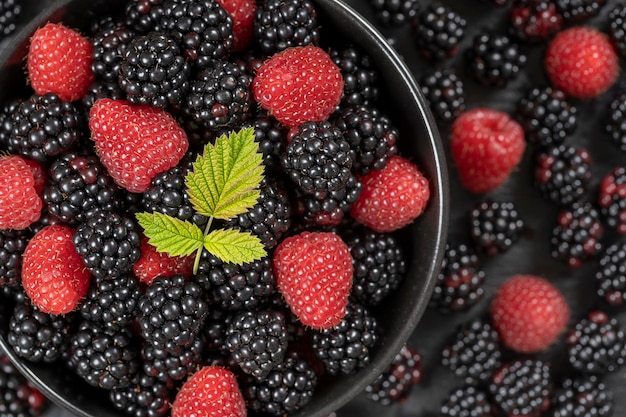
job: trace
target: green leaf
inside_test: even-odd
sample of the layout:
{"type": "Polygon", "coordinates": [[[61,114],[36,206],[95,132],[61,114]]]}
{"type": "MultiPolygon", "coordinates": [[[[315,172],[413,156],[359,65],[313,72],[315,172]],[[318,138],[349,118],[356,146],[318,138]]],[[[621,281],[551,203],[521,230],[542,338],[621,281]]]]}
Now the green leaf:
{"type": "Polygon", "coordinates": [[[262,155],[259,151],[253,128],[247,128],[217,138],[215,144],[207,144],[202,155],[197,158],[193,165],[193,169],[186,177],[186,182],[191,203],[197,212],[208,217],[212,217],[226,220],[243,213],[250,209],[257,201],[260,195],[258,188],[263,176],[262,155]]]}
{"type": "Polygon", "coordinates": [[[153,213],[137,213],[136,217],[151,245],[155,246],[159,252],[166,252],[173,256],[187,256],[202,248],[204,236],[202,230],[196,225],[192,223],[183,221],[158,212],[153,213]]]}
{"type": "Polygon", "coordinates": [[[249,263],[262,258],[266,256],[267,254],[263,245],[257,236],[253,235],[248,232],[244,232],[234,229],[219,229],[211,232],[204,237],[204,245],[205,249],[222,260],[224,262],[238,264],[249,263]]]}

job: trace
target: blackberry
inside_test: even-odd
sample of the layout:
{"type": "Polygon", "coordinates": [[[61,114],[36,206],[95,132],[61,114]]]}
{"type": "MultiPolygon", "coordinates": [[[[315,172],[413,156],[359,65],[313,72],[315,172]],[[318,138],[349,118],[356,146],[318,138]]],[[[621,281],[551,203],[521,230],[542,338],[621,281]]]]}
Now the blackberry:
{"type": "Polygon", "coordinates": [[[0,151],[9,151],[11,148],[11,137],[13,128],[12,115],[16,112],[23,100],[19,98],[15,98],[4,103],[0,110],[0,151]]]}
{"type": "Polygon", "coordinates": [[[292,206],[290,198],[284,183],[271,175],[266,174],[262,180],[259,187],[260,195],[255,205],[246,212],[228,220],[226,224],[230,227],[250,232],[258,237],[267,249],[273,249],[289,230],[292,223],[292,206]]]}
{"type": "Polygon", "coordinates": [[[420,80],[420,88],[429,105],[430,109],[440,124],[450,124],[466,109],[464,84],[453,69],[439,69],[425,73],[420,80]]]}
{"type": "Polygon", "coordinates": [[[417,350],[406,345],[404,345],[384,371],[371,383],[365,389],[364,393],[367,398],[381,405],[386,406],[396,403],[400,403],[406,400],[412,388],[420,383],[423,377],[423,371],[422,358],[420,354],[417,350]]]}
{"type": "Polygon", "coordinates": [[[229,263],[225,263],[207,251],[203,249],[197,273],[193,276],[194,281],[200,285],[209,303],[227,311],[251,310],[268,301],[270,296],[276,292],[276,279],[274,275],[270,256],[253,262],[240,265],[229,263]]]}
{"type": "Polygon", "coordinates": [[[309,403],[318,384],[318,377],[309,363],[294,351],[290,351],[286,356],[284,361],[275,367],[265,379],[258,379],[244,376],[242,383],[242,392],[248,408],[254,412],[262,413],[277,416],[283,416],[295,412],[309,403]]]}
{"type": "Polygon", "coordinates": [[[131,272],[134,265],[140,257],[140,238],[138,225],[130,218],[114,213],[100,211],[80,224],[76,228],[73,240],[77,253],[82,257],[86,267],[93,274],[96,279],[119,276],[131,272]]]}
{"type": "Polygon", "coordinates": [[[471,385],[466,385],[451,391],[441,406],[440,411],[440,417],[460,417],[465,416],[488,417],[494,417],[499,414],[493,405],[492,407],[488,394],[482,388],[471,385]]]}
{"type": "Polygon", "coordinates": [[[26,379],[3,352],[0,352],[0,415],[8,417],[34,417],[41,416],[48,407],[49,403],[45,396],[26,379]]]}
{"type": "Polygon", "coordinates": [[[534,88],[528,91],[517,103],[517,119],[523,127],[527,141],[538,144],[542,147],[548,147],[562,144],[576,129],[578,120],[578,112],[576,106],[569,102],[568,97],[560,90],[547,87],[543,88],[534,88]]]}
{"type": "Polygon", "coordinates": [[[122,388],[130,385],[139,367],[138,357],[130,331],[124,328],[114,332],[108,331],[96,323],[85,320],[79,324],[78,328],[71,338],[67,362],[70,368],[90,385],[105,389],[122,388]]]}
{"type": "Polygon", "coordinates": [[[26,229],[24,230],[0,230],[0,287],[9,286],[21,285],[21,279],[22,257],[24,251],[33,233],[26,229]]]}
{"type": "Polygon", "coordinates": [[[599,265],[595,274],[596,290],[597,296],[607,304],[611,306],[618,307],[623,305],[626,298],[626,243],[614,243],[606,248],[600,256],[599,265]]]}
{"type": "Polygon", "coordinates": [[[570,365],[576,370],[584,373],[601,375],[614,372],[623,366],[626,356],[626,334],[616,318],[600,310],[593,310],[585,317],[580,320],[571,328],[566,337],[567,353],[570,365]]]}
{"type": "Polygon", "coordinates": [[[180,381],[184,380],[191,374],[201,367],[202,361],[203,341],[198,337],[188,345],[182,346],[172,342],[169,342],[162,347],[147,342],[141,349],[141,357],[143,361],[143,371],[147,375],[167,384],[169,386],[174,381],[180,381]]]}
{"type": "Polygon", "coordinates": [[[563,209],[558,213],[556,225],[552,231],[551,242],[552,250],[551,252],[552,258],[565,262],[571,268],[578,268],[584,263],[596,258],[598,254],[602,249],[601,239],[604,233],[604,228],[601,222],[599,211],[591,204],[587,203],[574,203],[573,205],[563,209]]]}
{"type": "Polygon", "coordinates": [[[515,205],[512,201],[500,201],[485,200],[477,202],[469,213],[470,235],[477,251],[492,256],[506,252],[512,246],[519,240],[524,228],[524,222],[520,216],[515,205]]]}
{"type": "Polygon", "coordinates": [[[109,396],[111,402],[114,408],[132,417],[165,417],[170,415],[170,405],[174,399],[171,391],[166,384],[153,377],[147,375],[140,370],[133,379],[131,384],[127,387],[121,388],[115,388],[110,391],[109,396]]]}
{"type": "Polygon", "coordinates": [[[63,101],[55,94],[50,93],[43,95],[34,94],[20,103],[11,118],[12,130],[9,140],[9,151],[25,156],[41,163],[49,162],[52,158],[67,152],[79,146],[83,137],[83,129],[84,125],[80,110],[72,103],[63,101]]]}
{"type": "Polygon", "coordinates": [[[275,54],[290,47],[312,45],[319,45],[320,33],[315,4],[309,0],[262,0],[258,4],[254,21],[254,34],[255,42],[260,51],[268,56],[275,54]]]}
{"type": "Polygon", "coordinates": [[[490,323],[480,318],[475,318],[458,326],[455,332],[444,345],[441,362],[446,367],[453,371],[456,376],[464,380],[465,384],[477,385],[487,382],[493,372],[502,365],[502,354],[499,335],[490,323]]]}
{"type": "Polygon", "coordinates": [[[551,399],[550,417],[610,417],[613,413],[613,397],[612,393],[604,383],[596,375],[588,375],[590,376],[572,377],[564,379],[556,389],[551,399]]]}
{"type": "Polygon", "coordinates": [[[252,76],[233,63],[221,60],[216,60],[212,63],[207,65],[190,84],[190,90],[186,97],[186,109],[194,120],[200,124],[210,129],[223,128],[235,128],[251,118],[254,107],[254,102],[251,90],[252,76]]]}
{"type": "Polygon", "coordinates": [[[554,0],[559,11],[567,22],[575,22],[587,19],[598,14],[607,1],[605,0],[554,0]]]}
{"type": "Polygon", "coordinates": [[[112,23],[103,28],[92,37],[92,44],[93,48],[91,66],[92,71],[98,79],[110,82],[117,82],[119,77],[119,73],[122,63],[131,43],[137,35],[134,31],[123,24],[116,24],[112,23]]]}
{"type": "Polygon", "coordinates": [[[229,322],[225,332],[225,347],[229,352],[242,371],[258,379],[265,379],[275,367],[281,364],[285,356],[287,348],[287,335],[285,317],[281,312],[269,309],[251,311],[244,311],[236,313],[229,322]]]}
{"type": "Polygon", "coordinates": [[[443,312],[467,310],[478,302],[484,294],[485,272],[481,269],[476,253],[466,244],[462,243],[458,244],[449,242],[446,246],[443,260],[437,278],[437,283],[429,301],[429,307],[438,309],[443,312]]]}
{"type": "Polygon", "coordinates": [[[356,175],[351,175],[344,188],[334,191],[326,192],[320,191],[313,194],[304,194],[297,191],[296,211],[302,216],[305,223],[325,227],[331,227],[338,226],[345,219],[345,215],[349,212],[350,208],[358,199],[361,194],[363,187],[362,183],[356,175]]]}
{"type": "Polygon", "coordinates": [[[379,330],[377,320],[366,307],[354,301],[350,301],[347,306],[346,313],[340,324],[332,328],[320,330],[313,333],[312,342],[313,349],[317,357],[324,365],[326,371],[331,375],[349,375],[368,365],[370,361],[370,350],[377,344],[379,337],[379,330]]]}
{"type": "Polygon", "coordinates": [[[344,92],[340,104],[341,107],[359,106],[359,105],[368,106],[372,105],[378,100],[380,92],[380,76],[373,60],[369,55],[354,45],[350,44],[341,48],[330,48],[330,56],[332,60],[339,68],[344,81],[344,92]]]}
{"type": "Polygon", "coordinates": [[[609,14],[609,35],[612,43],[621,57],[626,57],[626,5],[618,4],[612,8],[609,14]]]}
{"type": "Polygon", "coordinates": [[[37,307],[26,302],[16,305],[9,322],[9,329],[7,335],[7,341],[17,355],[29,361],[49,363],[54,362],[61,358],[64,353],[69,339],[70,329],[70,318],[62,315],[55,315],[42,312],[37,307]]]}
{"type": "Polygon", "coordinates": [[[97,80],[92,83],[85,94],[80,101],[86,118],[88,118],[89,113],[95,102],[100,99],[107,98],[115,100],[122,100],[126,99],[126,95],[119,85],[117,79],[114,81],[107,81],[97,80]]]}
{"type": "Polygon", "coordinates": [[[69,152],[55,159],[48,170],[48,181],[42,196],[49,213],[70,225],[76,226],[99,212],[106,212],[117,211],[121,209],[123,202],[121,197],[122,191],[109,175],[97,156],[81,152],[69,152]]]}
{"type": "Polygon", "coordinates": [[[266,176],[271,173],[281,173],[280,158],[284,151],[287,140],[287,129],[274,118],[266,112],[258,111],[253,118],[251,124],[254,129],[255,139],[259,146],[259,150],[263,155],[263,162],[266,169],[266,176]]]}
{"type": "Polygon", "coordinates": [[[80,306],[80,312],[83,318],[98,323],[108,330],[116,330],[129,325],[133,322],[136,317],[138,308],[140,294],[138,282],[132,274],[121,275],[121,276],[102,279],[92,283],[85,297],[80,306]]]}
{"type": "Polygon", "coordinates": [[[468,63],[467,69],[469,73],[480,85],[498,88],[502,88],[518,76],[526,64],[527,58],[523,51],[520,48],[509,36],[488,31],[483,31],[474,37],[473,42],[473,46],[467,50],[466,56],[468,63]]]}
{"type": "Polygon", "coordinates": [[[386,26],[393,27],[401,26],[409,23],[416,17],[419,11],[420,3],[416,0],[369,0],[370,4],[374,11],[375,15],[379,22],[386,26]]]}
{"type": "Polygon", "coordinates": [[[591,160],[589,152],[583,148],[564,144],[556,146],[552,146],[541,151],[537,155],[534,162],[534,184],[541,197],[558,205],[565,206],[581,200],[587,192],[592,173],[590,167],[591,160]]]}
{"type": "Polygon", "coordinates": [[[178,45],[171,37],[159,32],[152,32],[146,35],[136,37],[128,44],[127,49],[119,65],[118,80],[120,87],[126,94],[127,99],[132,103],[140,105],[150,105],[161,109],[178,104],[183,100],[189,89],[190,66],[178,45]]]}
{"type": "Polygon", "coordinates": [[[210,351],[230,357],[230,353],[225,345],[225,341],[226,329],[235,312],[226,311],[212,305],[203,326],[201,333],[205,351],[210,351]]]}
{"type": "Polygon", "coordinates": [[[507,416],[537,416],[548,409],[552,390],[551,373],[551,368],[549,364],[538,359],[524,358],[517,358],[506,363],[493,374],[488,388],[494,402],[507,416]]]}
{"type": "Polygon", "coordinates": [[[140,33],[145,34],[154,30],[163,13],[163,4],[166,0],[129,0],[125,8],[124,21],[128,27],[140,33]]]}
{"type": "Polygon", "coordinates": [[[17,26],[16,24],[22,13],[22,0],[4,0],[0,2],[0,39],[4,38],[12,34],[15,30],[17,26]]]}
{"type": "Polygon", "coordinates": [[[233,20],[219,2],[214,0],[166,0],[163,4],[162,15],[157,25],[157,30],[170,36],[179,44],[183,57],[197,69],[204,69],[215,60],[226,58],[232,49],[234,40],[233,33],[233,20]]]}
{"type": "Polygon", "coordinates": [[[304,193],[311,194],[322,192],[337,191],[345,187],[352,174],[351,169],[353,164],[351,147],[338,128],[334,126],[328,121],[320,122],[306,122],[299,126],[286,147],[285,152],[281,157],[281,164],[287,175],[304,193]]]}
{"type": "Polygon", "coordinates": [[[369,106],[347,107],[339,111],[332,119],[333,124],[340,130],[343,136],[348,143],[353,154],[353,171],[364,176],[373,170],[379,170],[385,167],[389,158],[398,153],[397,143],[399,132],[387,115],[383,114],[379,109],[369,106]]]}
{"type": "Polygon", "coordinates": [[[510,13],[510,32],[519,39],[523,41],[534,43],[544,42],[560,31],[563,25],[563,18],[559,12],[553,0],[514,0],[510,13]]]}
{"type": "Polygon", "coordinates": [[[608,119],[605,125],[606,130],[609,134],[610,141],[620,149],[626,152],[626,94],[620,94],[610,102],[608,113],[608,119]]]}
{"type": "Polygon", "coordinates": [[[391,292],[395,291],[404,278],[407,267],[406,259],[400,241],[391,233],[378,233],[364,228],[359,232],[353,233],[346,237],[345,241],[349,248],[353,259],[353,282],[351,294],[358,301],[369,306],[375,306],[381,303],[391,292]]]}
{"type": "Polygon", "coordinates": [[[412,28],[412,36],[422,57],[429,61],[440,61],[455,56],[459,49],[459,45],[464,38],[467,21],[454,10],[438,2],[434,2],[429,5],[426,10],[418,14],[415,18],[411,20],[412,28]]]}

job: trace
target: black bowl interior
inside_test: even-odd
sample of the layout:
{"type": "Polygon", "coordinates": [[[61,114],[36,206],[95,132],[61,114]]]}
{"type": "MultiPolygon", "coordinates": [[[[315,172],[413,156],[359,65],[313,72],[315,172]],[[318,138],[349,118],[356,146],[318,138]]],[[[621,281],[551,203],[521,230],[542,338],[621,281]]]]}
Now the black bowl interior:
{"type": "MultiPolygon", "coordinates": [[[[384,370],[409,337],[423,314],[435,282],[435,277],[443,255],[448,218],[448,193],[445,160],[435,122],[410,72],[397,54],[373,26],[343,2],[336,0],[314,0],[319,11],[323,45],[344,45],[350,43],[356,45],[372,57],[381,75],[381,98],[378,107],[390,117],[400,132],[400,149],[402,154],[416,162],[431,182],[431,198],[428,208],[414,223],[401,234],[409,263],[408,273],[400,288],[392,294],[374,311],[383,333],[376,348],[371,354],[371,365],[352,375],[322,379],[312,401],[293,417],[323,417],[336,410],[356,396],[384,370]]],[[[36,28],[50,21],[60,22],[84,32],[94,19],[122,12],[125,0],[92,0],[87,7],[85,0],[58,0],[40,12],[14,39],[0,54],[0,103],[19,95],[29,94],[24,73],[24,58],[27,54],[28,40],[36,28]]],[[[107,393],[89,386],[70,371],[59,365],[43,365],[24,361],[15,356],[6,341],[9,313],[0,313],[0,346],[5,349],[19,369],[56,403],[82,417],[121,417],[121,413],[114,410],[108,402],[107,393]]]]}

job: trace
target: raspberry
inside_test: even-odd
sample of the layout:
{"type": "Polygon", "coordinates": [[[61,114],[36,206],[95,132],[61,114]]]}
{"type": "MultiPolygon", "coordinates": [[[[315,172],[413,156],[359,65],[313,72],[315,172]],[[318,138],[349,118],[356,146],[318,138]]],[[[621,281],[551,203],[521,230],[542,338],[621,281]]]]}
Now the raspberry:
{"type": "Polygon", "coordinates": [[[546,280],[540,277],[529,275],[517,275],[510,278],[501,285],[491,303],[490,313],[493,324],[500,336],[503,345],[517,352],[526,353],[539,352],[552,345],[563,332],[568,323],[570,312],[567,302],[559,290],[546,280]]]}
{"type": "Polygon", "coordinates": [[[62,100],[73,101],[82,98],[95,78],[91,68],[93,46],[89,40],[74,30],[60,24],[48,23],[36,31],[31,38],[27,59],[27,70],[30,83],[35,92],[40,95],[51,93],[58,95],[62,100]]]}
{"type": "Polygon", "coordinates": [[[486,193],[497,188],[504,183],[521,160],[526,147],[523,128],[506,113],[486,108],[477,108],[463,113],[453,123],[451,134],[451,151],[462,185],[469,191],[476,194],[486,193]]]}
{"type": "Polygon", "coordinates": [[[102,99],[97,101],[91,109],[89,126],[97,151],[102,163],[116,183],[132,192],[142,192],[146,190],[155,176],[175,166],[188,150],[188,140],[186,134],[169,113],[149,106],[136,106],[121,100],[102,99]]]}
{"type": "Polygon", "coordinates": [[[82,260],[81,256],[76,252],[73,241],[74,230],[68,226],[58,225],[51,225],[43,228],[30,240],[23,255],[22,282],[27,295],[42,312],[56,314],[66,314],[75,309],[86,294],[89,287],[90,275],[82,260]]]}
{"type": "Polygon", "coordinates": [[[276,247],[273,256],[273,262],[278,288],[290,308],[303,324],[318,329],[327,329],[339,324],[346,313],[347,299],[351,289],[353,272],[352,259],[348,246],[339,236],[331,232],[304,232],[287,238],[276,247]]]}
{"type": "Polygon", "coordinates": [[[254,23],[257,7],[256,0],[216,0],[226,11],[230,16],[233,22],[233,41],[232,52],[245,51],[254,39],[254,23]]]}
{"type": "Polygon", "coordinates": [[[290,127],[299,125],[308,121],[323,121],[329,117],[341,100],[343,93],[343,78],[340,70],[324,50],[315,46],[300,46],[285,50],[274,55],[262,64],[258,70],[252,85],[252,90],[256,101],[282,123],[290,127]]]}
{"type": "Polygon", "coordinates": [[[587,27],[572,27],[561,32],[550,42],[545,54],[545,69],[548,77],[553,86],[563,91],[568,95],[576,98],[587,99],[599,96],[608,90],[615,82],[619,73],[619,59],[612,44],[607,35],[593,28],[587,27]]]}
{"type": "Polygon", "coordinates": [[[150,285],[154,279],[160,276],[165,276],[170,277],[176,274],[180,274],[187,278],[191,277],[192,273],[194,259],[193,256],[182,257],[172,256],[165,252],[160,252],[153,246],[149,244],[147,239],[144,235],[141,240],[141,245],[140,247],[141,255],[139,259],[133,266],[133,273],[139,282],[146,285],[150,285]]]}
{"type": "Polygon", "coordinates": [[[385,168],[372,171],[361,178],[363,189],[359,198],[350,208],[350,213],[355,220],[377,232],[392,232],[408,225],[421,215],[427,206],[430,196],[429,181],[414,163],[399,155],[395,155],[389,159],[385,168]]]}
{"type": "Polygon", "coordinates": [[[31,170],[28,164],[24,158],[17,156],[10,155],[8,156],[0,156],[0,229],[16,229],[20,230],[25,229],[40,218],[43,202],[35,187],[35,179],[31,170]]]}

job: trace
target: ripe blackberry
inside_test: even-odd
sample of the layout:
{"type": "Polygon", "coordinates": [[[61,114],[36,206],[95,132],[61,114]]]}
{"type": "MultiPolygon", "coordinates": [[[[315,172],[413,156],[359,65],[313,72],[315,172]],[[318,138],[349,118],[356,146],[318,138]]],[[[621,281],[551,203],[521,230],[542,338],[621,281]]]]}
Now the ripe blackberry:
{"type": "Polygon", "coordinates": [[[258,3],[254,23],[254,36],[256,44],[262,53],[268,56],[286,49],[290,47],[312,45],[318,45],[320,38],[319,25],[317,19],[317,11],[313,2],[309,0],[264,0],[258,3]]]}
{"type": "Polygon", "coordinates": [[[64,353],[69,339],[70,329],[70,317],[62,315],[55,315],[42,312],[35,306],[25,302],[16,305],[9,322],[9,329],[6,337],[9,344],[17,355],[29,361],[49,363],[54,362],[61,358],[64,353]]]}
{"type": "Polygon", "coordinates": [[[578,268],[584,263],[596,258],[598,254],[602,249],[601,239],[604,233],[604,228],[601,222],[599,211],[591,204],[587,203],[573,203],[575,204],[561,210],[558,214],[556,224],[552,231],[551,242],[552,250],[551,252],[552,258],[565,262],[571,268],[578,268]]]}
{"type": "Polygon", "coordinates": [[[339,129],[349,144],[352,154],[353,163],[352,167],[353,171],[364,176],[373,170],[379,170],[385,167],[388,159],[398,153],[397,143],[399,132],[387,115],[383,114],[379,109],[369,106],[345,107],[337,113],[332,119],[333,124],[339,129]]]}
{"type": "Polygon", "coordinates": [[[440,61],[455,56],[459,49],[459,44],[464,38],[467,21],[454,10],[438,2],[430,4],[427,9],[420,13],[411,21],[412,29],[412,36],[422,57],[429,61],[440,61]]]}
{"type": "Polygon", "coordinates": [[[205,351],[209,351],[216,352],[221,355],[230,357],[230,353],[225,346],[225,341],[226,329],[235,312],[225,311],[216,306],[211,306],[202,330],[201,337],[205,351]]]}
{"type": "Polygon", "coordinates": [[[312,336],[312,346],[318,359],[323,363],[326,371],[331,375],[349,375],[368,365],[370,361],[370,350],[377,344],[379,337],[379,330],[377,320],[366,307],[354,301],[349,301],[346,314],[339,325],[335,327],[314,332],[312,336]]]}
{"type": "Polygon", "coordinates": [[[77,252],[82,258],[88,270],[98,279],[123,275],[131,272],[134,265],[141,256],[139,228],[135,221],[130,218],[114,213],[101,211],[95,214],[77,226],[73,239],[77,252]]]}
{"type": "Polygon", "coordinates": [[[626,334],[617,319],[600,310],[593,310],[585,317],[580,320],[571,328],[566,337],[567,353],[570,365],[576,370],[584,373],[601,375],[617,371],[623,365],[626,358],[626,334]]]}
{"type": "Polygon", "coordinates": [[[9,151],[11,148],[11,138],[13,127],[12,116],[17,110],[22,101],[19,97],[5,102],[0,109],[0,151],[9,151]]]}
{"type": "Polygon", "coordinates": [[[266,170],[266,175],[273,173],[281,173],[280,157],[284,151],[287,140],[287,129],[274,118],[266,112],[257,110],[250,124],[254,128],[255,138],[259,145],[259,150],[263,155],[263,162],[266,170]]]}
{"type": "Polygon", "coordinates": [[[126,99],[126,95],[119,85],[117,79],[114,81],[108,81],[96,80],[90,85],[87,91],[80,101],[86,120],[89,116],[89,113],[91,108],[98,99],[107,98],[115,100],[122,100],[126,99]]]}
{"type": "Polygon", "coordinates": [[[371,6],[379,22],[386,26],[395,27],[401,26],[410,23],[417,15],[419,10],[420,4],[417,0],[369,0],[371,6]]]}
{"type": "Polygon", "coordinates": [[[21,285],[21,279],[22,257],[24,251],[33,233],[27,229],[23,230],[0,230],[0,287],[9,286],[21,285]]]}
{"type": "Polygon", "coordinates": [[[287,349],[287,334],[285,317],[281,312],[269,309],[262,309],[253,311],[242,311],[233,315],[227,326],[225,334],[225,348],[229,351],[231,356],[242,371],[258,379],[265,379],[271,371],[282,363],[287,349]]]}
{"type": "Polygon", "coordinates": [[[350,208],[358,199],[361,194],[363,188],[362,183],[356,175],[351,175],[345,187],[336,191],[324,192],[320,191],[313,194],[305,194],[301,192],[296,192],[297,196],[297,200],[295,204],[297,213],[302,217],[305,223],[325,227],[331,227],[338,226],[345,218],[346,213],[349,213],[350,208]]]}
{"type": "Polygon", "coordinates": [[[605,127],[610,136],[610,141],[620,149],[626,152],[626,94],[621,94],[612,100],[609,106],[608,113],[608,119],[606,122],[605,127]]]}
{"type": "Polygon", "coordinates": [[[186,110],[196,122],[209,129],[224,128],[229,129],[239,126],[246,121],[251,118],[254,107],[254,102],[250,87],[252,80],[252,76],[233,63],[222,60],[216,60],[206,66],[190,84],[190,90],[186,97],[186,110]]]}
{"type": "Polygon", "coordinates": [[[412,388],[420,383],[423,377],[423,371],[422,358],[419,352],[415,349],[405,345],[401,349],[396,355],[393,360],[377,378],[365,388],[365,396],[369,399],[384,406],[403,402],[408,396],[412,388]]]}
{"type": "Polygon", "coordinates": [[[488,417],[494,417],[498,415],[498,412],[490,402],[489,396],[482,388],[471,385],[466,385],[451,391],[446,399],[441,406],[440,411],[440,417],[460,417],[465,416],[488,417]]]}
{"type": "Polygon", "coordinates": [[[341,107],[359,106],[359,105],[368,106],[374,104],[378,99],[380,92],[379,82],[380,78],[378,71],[372,58],[366,53],[354,45],[350,44],[342,48],[330,48],[330,56],[332,60],[339,68],[344,81],[344,92],[340,104],[341,107]]]}
{"type": "Polygon", "coordinates": [[[147,375],[143,372],[139,371],[128,387],[112,389],[109,394],[110,400],[114,408],[122,412],[131,417],[165,417],[170,415],[170,405],[174,399],[174,395],[167,385],[153,377],[147,375]]]}
{"type": "Polygon", "coordinates": [[[429,301],[429,307],[438,309],[443,312],[467,310],[479,301],[485,292],[483,286],[485,279],[485,272],[481,269],[476,253],[465,243],[457,244],[449,242],[446,246],[443,260],[437,278],[437,283],[429,301]]]}
{"type": "Polygon", "coordinates": [[[305,193],[310,194],[317,192],[337,191],[345,187],[352,174],[351,169],[353,164],[352,151],[348,142],[343,136],[339,129],[326,120],[321,122],[306,122],[298,127],[286,147],[285,152],[281,157],[281,165],[290,179],[305,193]]]}
{"type": "Polygon", "coordinates": [[[34,94],[20,103],[11,118],[12,130],[9,140],[9,151],[31,158],[39,162],[44,163],[61,154],[68,152],[79,145],[83,137],[83,121],[81,112],[77,106],[72,103],[63,101],[55,94],[50,93],[43,95],[34,94]]]}
{"type": "Polygon", "coordinates": [[[226,58],[232,49],[234,40],[233,33],[233,22],[230,16],[217,0],[166,0],[163,4],[162,15],[157,25],[157,30],[168,34],[179,44],[183,57],[197,69],[204,69],[215,60],[226,58]]]}
{"type": "Polygon", "coordinates": [[[528,91],[517,103],[517,119],[524,129],[525,137],[528,142],[535,143],[543,147],[547,147],[555,145],[560,145],[576,130],[578,119],[577,107],[568,101],[567,97],[562,91],[548,87],[544,88],[534,88],[528,91]]]}
{"type": "Polygon", "coordinates": [[[432,112],[439,123],[445,125],[452,122],[466,109],[464,84],[453,69],[438,69],[425,73],[420,80],[420,88],[428,103],[432,112]]]}
{"type": "Polygon", "coordinates": [[[145,374],[158,380],[165,383],[169,386],[175,381],[180,381],[184,380],[191,374],[200,367],[202,363],[203,342],[199,337],[188,345],[183,346],[172,342],[169,342],[162,347],[148,343],[144,344],[141,350],[141,357],[143,361],[143,370],[145,374]]]}
{"type": "Polygon", "coordinates": [[[520,48],[509,36],[488,31],[483,31],[474,37],[473,46],[467,50],[468,72],[480,85],[498,88],[502,88],[518,76],[526,64],[527,58],[523,51],[520,48]]]}
{"type": "Polygon", "coordinates": [[[122,388],[130,385],[139,367],[139,362],[137,352],[130,331],[125,328],[113,332],[106,330],[98,324],[85,320],[79,324],[77,331],[71,336],[68,358],[68,366],[90,385],[105,389],[122,388]]]}
{"type": "Polygon", "coordinates": [[[614,243],[606,248],[600,257],[599,264],[595,274],[596,290],[598,297],[610,306],[618,307],[623,305],[626,298],[626,243],[614,243]]]}
{"type": "Polygon", "coordinates": [[[42,196],[49,213],[70,225],[76,226],[99,212],[106,212],[117,211],[122,208],[123,202],[121,195],[122,191],[109,175],[97,156],[82,152],[69,152],[55,159],[50,166],[48,172],[48,181],[42,196]]]}
{"type": "Polygon", "coordinates": [[[261,182],[259,187],[260,195],[255,205],[246,212],[228,220],[226,224],[230,227],[250,232],[258,237],[267,249],[271,249],[275,247],[281,239],[289,230],[292,223],[292,204],[286,187],[283,182],[270,175],[266,174],[261,182]]]}
{"type": "Polygon", "coordinates": [[[285,416],[298,410],[309,403],[318,384],[318,377],[309,363],[294,351],[290,351],[286,356],[284,361],[275,367],[266,378],[260,379],[249,377],[244,377],[242,383],[242,393],[246,401],[248,409],[254,412],[267,414],[275,416],[285,416]]]}
{"type": "Polygon", "coordinates": [[[23,417],[40,416],[47,408],[49,403],[45,396],[26,379],[3,352],[0,352],[0,415],[8,417],[23,417]]]}
{"type": "Polygon", "coordinates": [[[137,280],[130,274],[115,277],[106,278],[93,282],[80,306],[80,313],[85,319],[98,323],[108,330],[114,331],[121,328],[129,325],[136,319],[140,295],[139,286],[137,280]]]}
{"type": "Polygon", "coordinates": [[[4,0],[0,2],[0,39],[4,38],[8,36],[14,32],[16,28],[16,24],[21,15],[22,11],[22,0],[4,0]]]}
{"type": "Polygon", "coordinates": [[[183,100],[189,89],[190,66],[174,39],[160,32],[152,32],[148,34],[133,38],[128,45],[119,65],[118,80],[120,87],[126,94],[128,101],[138,105],[150,105],[161,109],[178,104],[183,100]]]}
{"type": "Polygon", "coordinates": [[[441,362],[446,367],[453,371],[456,376],[464,380],[465,384],[476,385],[487,382],[493,372],[502,365],[502,354],[499,335],[490,323],[480,318],[475,318],[458,326],[455,332],[444,345],[441,362]]]}
{"type": "Polygon", "coordinates": [[[556,388],[551,400],[550,417],[610,417],[613,413],[613,395],[609,388],[596,375],[589,375],[587,376],[573,377],[567,378],[556,388]]]}
{"type": "Polygon", "coordinates": [[[475,249],[479,252],[487,254],[491,256],[506,252],[512,246],[519,240],[524,228],[524,222],[520,216],[515,205],[512,201],[501,201],[484,200],[477,202],[469,213],[470,235],[473,241],[475,249]]]}
{"type": "Polygon", "coordinates": [[[253,262],[240,265],[222,262],[219,258],[203,250],[197,272],[193,279],[202,288],[205,298],[209,303],[227,311],[250,310],[268,301],[270,296],[276,292],[276,279],[273,272],[271,257],[266,257],[253,262]]]}
{"type": "Polygon", "coordinates": [[[346,237],[345,241],[349,248],[353,259],[353,266],[354,270],[351,294],[358,301],[368,306],[376,306],[389,294],[397,289],[405,276],[407,264],[401,244],[394,234],[378,233],[368,229],[362,228],[346,237]]]}
{"type": "Polygon", "coordinates": [[[557,8],[562,15],[566,22],[575,22],[587,19],[598,14],[607,1],[605,0],[555,0],[557,8]]]}
{"type": "Polygon", "coordinates": [[[493,373],[488,388],[494,402],[508,416],[537,416],[548,409],[552,392],[551,369],[549,364],[538,359],[522,358],[516,358],[506,363],[493,373]]]}
{"type": "Polygon", "coordinates": [[[586,149],[570,145],[562,144],[563,145],[552,146],[540,151],[534,160],[534,184],[539,193],[543,198],[561,206],[570,205],[582,199],[587,192],[592,173],[590,168],[591,158],[589,153],[586,149]]]}
{"type": "Polygon", "coordinates": [[[96,77],[104,81],[114,82],[118,81],[120,69],[125,56],[131,43],[137,35],[134,31],[123,24],[117,23],[111,23],[103,28],[92,37],[93,54],[92,52],[91,70],[96,76],[96,77]]]}
{"type": "Polygon", "coordinates": [[[617,51],[622,58],[626,57],[626,5],[618,4],[612,8],[609,14],[609,35],[611,40],[617,51]]]}
{"type": "Polygon", "coordinates": [[[144,34],[154,30],[163,13],[163,4],[166,0],[129,0],[125,8],[124,21],[127,26],[139,33],[144,34]]]}
{"type": "Polygon", "coordinates": [[[563,25],[563,18],[559,12],[553,0],[515,0],[510,11],[510,32],[519,39],[527,42],[538,43],[547,41],[561,29],[563,25]]]}

